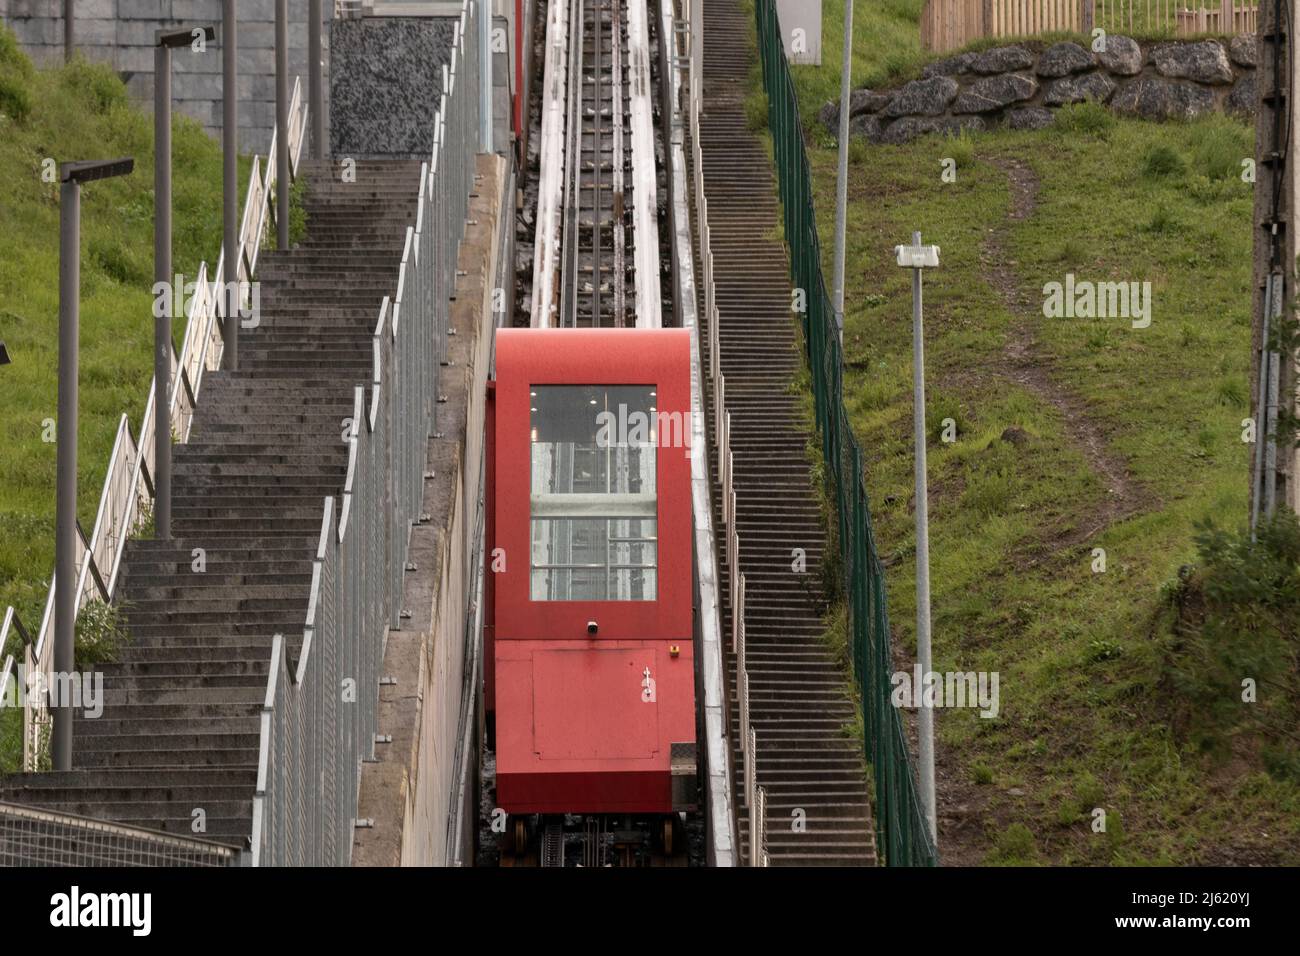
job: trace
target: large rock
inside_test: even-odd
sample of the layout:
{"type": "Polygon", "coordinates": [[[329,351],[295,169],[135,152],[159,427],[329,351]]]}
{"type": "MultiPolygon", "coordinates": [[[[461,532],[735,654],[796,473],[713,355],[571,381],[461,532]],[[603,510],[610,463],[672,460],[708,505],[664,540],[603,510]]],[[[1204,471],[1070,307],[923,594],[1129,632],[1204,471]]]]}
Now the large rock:
{"type": "Polygon", "coordinates": [[[935,76],[930,78],[912,81],[903,86],[881,113],[884,117],[896,117],[918,115],[934,116],[943,113],[959,92],[959,84],[948,76],[935,76]]]}
{"type": "Polygon", "coordinates": [[[1044,106],[1058,106],[1090,100],[1103,104],[1115,90],[1115,83],[1107,76],[1099,71],[1078,76],[1064,77],[1053,82],[1048,88],[1043,99],[1044,106]]]}
{"type": "Polygon", "coordinates": [[[1106,49],[1098,54],[1099,61],[1110,73],[1123,76],[1137,75],[1142,69],[1143,60],[1141,48],[1136,41],[1126,36],[1110,35],[1105,39],[1106,49]]]}
{"type": "Polygon", "coordinates": [[[1189,83],[1163,79],[1148,76],[1136,78],[1125,85],[1115,94],[1110,103],[1111,109],[1152,120],[1189,119],[1214,111],[1214,95],[1209,89],[1189,83]]]}
{"type": "Polygon", "coordinates": [[[969,113],[983,113],[1001,109],[1009,104],[1032,98],[1037,91],[1038,85],[1034,78],[1021,74],[1010,73],[981,78],[960,94],[952,107],[952,112],[960,114],[969,113]]]}
{"type": "Polygon", "coordinates": [[[1221,44],[1212,40],[1191,43],[1158,43],[1151,51],[1151,61],[1161,75],[1173,78],[1184,78],[1207,84],[1227,84],[1233,82],[1234,76],[1225,51],[1221,44]]]}
{"type": "Polygon", "coordinates": [[[849,138],[864,137],[871,143],[880,143],[882,132],[882,125],[880,120],[876,115],[868,114],[862,114],[851,118],[849,126],[849,138]]]}
{"type": "Polygon", "coordinates": [[[1225,99],[1224,107],[1227,112],[1247,117],[1254,116],[1258,107],[1258,96],[1256,84],[1256,76],[1255,72],[1250,72],[1241,79],[1225,99]]]}
{"type": "Polygon", "coordinates": [[[1061,77],[1091,69],[1094,65],[1094,56],[1078,44],[1071,42],[1060,42],[1049,47],[1040,57],[1035,71],[1041,77],[1061,77]]]}
{"type": "Polygon", "coordinates": [[[900,145],[911,141],[920,136],[933,133],[954,136],[964,129],[974,132],[981,131],[987,128],[983,119],[977,116],[934,118],[908,116],[897,120],[888,126],[884,131],[881,142],[894,145],[900,145]]]}
{"type": "Polygon", "coordinates": [[[927,65],[922,72],[923,77],[929,77],[942,75],[949,76],[969,72],[971,63],[978,54],[971,52],[966,52],[935,61],[927,65]]]}
{"type": "Polygon", "coordinates": [[[1007,115],[1007,124],[1010,129],[1017,130],[1036,130],[1045,128],[1052,125],[1055,120],[1055,113],[1051,110],[1040,107],[1027,107],[1010,110],[1007,115]]]}
{"type": "Polygon", "coordinates": [[[1007,46],[992,49],[976,55],[970,63],[970,69],[975,73],[986,74],[1004,73],[1031,68],[1034,64],[1035,58],[1032,52],[1021,46],[1007,46]]]}
{"type": "Polygon", "coordinates": [[[1256,36],[1252,35],[1239,35],[1232,37],[1229,43],[1228,51],[1231,61],[1242,67],[1253,68],[1257,66],[1257,55],[1256,36]]]}
{"type": "Polygon", "coordinates": [[[883,109],[893,98],[894,94],[874,92],[868,89],[853,90],[850,97],[850,116],[856,116],[866,113],[876,113],[883,109]]]}
{"type": "MultiPolygon", "coordinates": [[[[850,117],[854,117],[867,113],[876,113],[889,103],[894,94],[874,92],[868,89],[861,89],[850,92],[850,117]]],[[[818,114],[821,122],[833,135],[838,135],[840,118],[838,101],[831,101],[824,105],[818,114]]]]}
{"type": "Polygon", "coordinates": [[[838,133],[839,115],[839,105],[837,101],[829,101],[819,110],[818,117],[823,126],[834,134],[838,133]]]}

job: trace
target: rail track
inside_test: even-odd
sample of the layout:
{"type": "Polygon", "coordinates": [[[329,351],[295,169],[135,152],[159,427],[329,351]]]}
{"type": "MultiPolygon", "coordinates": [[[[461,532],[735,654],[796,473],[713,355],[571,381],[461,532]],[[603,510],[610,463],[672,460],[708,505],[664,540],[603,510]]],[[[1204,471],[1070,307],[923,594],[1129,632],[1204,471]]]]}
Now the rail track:
{"type": "MultiPolygon", "coordinates": [[[[535,231],[531,271],[520,278],[530,288],[529,323],[533,328],[658,328],[664,308],[660,278],[668,251],[661,249],[658,219],[658,147],[663,134],[655,128],[655,62],[651,52],[659,28],[649,9],[657,0],[552,0],[546,14],[546,38],[542,50],[541,117],[537,146],[535,231]]],[[[704,862],[703,822],[699,815],[656,817],[644,814],[514,817],[494,848],[480,855],[480,863],[508,866],[679,866],[704,862]]]]}
{"type": "Polygon", "coordinates": [[[532,281],[531,324],[535,327],[656,327],[661,324],[655,152],[651,89],[650,21],[646,0],[556,0],[548,10],[536,236],[532,281]]]}

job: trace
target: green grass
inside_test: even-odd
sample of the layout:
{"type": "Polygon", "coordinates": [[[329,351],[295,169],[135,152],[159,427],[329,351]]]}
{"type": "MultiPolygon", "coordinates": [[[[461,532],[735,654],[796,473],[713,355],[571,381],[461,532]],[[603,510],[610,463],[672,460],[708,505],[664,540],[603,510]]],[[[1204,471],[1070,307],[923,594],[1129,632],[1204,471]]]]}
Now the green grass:
{"type": "MultiPolygon", "coordinates": [[[[1245,520],[1248,447],[1239,438],[1249,406],[1252,193],[1240,177],[1241,161],[1254,153],[1251,128],[1220,116],[1189,124],[1150,125],[1086,104],[1060,112],[1056,129],[1032,133],[997,131],[955,141],[926,137],[905,147],[862,146],[851,155],[847,252],[845,400],[866,453],[878,547],[885,562],[894,640],[908,654],[915,645],[915,548],[912,512],[910,275],[894,266],[892,248],[916,230],[942,249],[942,267],[926,274],[927,370],[931,439],[942,417],[957,419],[959,441],[929,444],[934,661],[936,670],[998,670],[1003,712],[995,721],[956,711],[940,711],[938,756],[951,790],[939,800],[966,805],[978,824],[942,850],[948,863],[1028,864],[1271,863],[1300,861],[1300,801],[1293,740],[1224,728],[1213,748],[1181,724],[1171,677],[1167,598],[1182,566],[1196,563],[1195,523],[1210,518],[1233,529],[1245,520]],[[1140,484],[1139,512],[1086,537],[1109,491],[1076,443],[1064,413],[1007,376],[1004,349],[1020,322],[1029,324],[1044,364],[1140,484]],[[1044,319],[1042,286],[1071,272],[1081,279],[1152,282],[1153,324],[1138,331],[1122,320],[1044,319]],[[1026,220],[1009,224],[1007,162],[1029,164],[1039,184],[1035,209],[1026,220]],[[1014,316],[986,257],[988,229],[1004,230],[1001,262],[1023,304],[1014,316]],[[1106,573],[1092,573],[1093,547],[1107,550],[1106,573]],[[944,158],[956,159],[957,182],[941,182],[944,158]],[[1094,829],[1096,809],[1105,810],[1105,830],[1094,829]]],[[[887,0],[855,11],[854,86],[875,86],[912,76],[927,59],[917,43],[915,2],[887,0]]],[[[840,3],[824,5],[823,66],[792,68],[805,122],[838,93],[840,3]]],[[[811,129],[810,154],[827,277],[833,248],[835,151],[820,130],[811,129]]]]}
{"type": "MultiPolygon", "coordinates": [[[[43,441],[44,421],[57,415],[57,357],[59,186],[41,179],[45,161],[134,156],[135,169],[131,176],[88,184],[82,190],[81,233],[80,416],[78,442],[78,514],[83,527],[90,533],[119,419],[124,411],[137,430],[152,372],[152,317],[153,141],[151,117],[129,103],[124,85],[109,68],[80,61],[54,69],[35,69],[17,48],[11,32],[0,27],[0,167],[7,171],[0,178],[0,331],[13,363],[0,369],[0,610],[13,603],[31,632],[38,627],[53,564],[55,444],[43,441]]],[[[203,258],[215,263],[221,242],[221,158],[219,145],[192,120],[176,115],[173,131],[173,228],[175,269],[191,277],[203,258]]],[[[0,736],[0,768],[12,754],[13,728],[7,720],[0,736]]],[[[178,342],[184,320],[177,320],[173,329],[178,342]]],[[[244,163],[239,182],[246,183],[248,166],[244,163]]]]}
{"type": "MultiPolygon", "coordinates": [[[[1246,740],[1227,761],[1201,754],[1169,725],[1163,659],[1152,634],[1163,585],[1196,556],[1193,523],[1209,517],[1233,527],[1245,518],[1247,447],[1240,440],[1241,421],[1248,413],[1251,193],[1228,158],[1251,156],[1251,132],[1236,121],[1216,118],[1193,124],[1160,126],[1118,119],[1093,136],[1001,132],[978,135],[955,183],[942,184],[940,162],[956,144],[929,137],[902,148],[872,147],[850,174],[845,398],[868,456],[877,537],[883,555],[897,558],[887,579],[896,641],[914,647],[914,538],[911,512],[910,278],[893,264],[892,247],[916,229],[942,249],[942,268],[926,274],[928,404],[958,421],[959,441],[929,445],[935,669],[995,669],[1002,674],[1003,717],[993,722],[955,711],[940,714],[941,758],[964,768],[953,780],[997,781],[985,804],[985,845],[966,848],[965,862],[1122,863],[1300,859],[1300,794],[1293,780],[1268,775],[1249,755],[1246,740]],[[1007,219],[1008,179],[997,162],[1027,161],[1041,183],[1034,214],[1008,228],[1003,257],[1029,307],[1027,319],[1057,381],[1074,395],[1146,492],[1141,512],[1064,551],[1051,543],[1083,530],[1108,491],[1074,443],[1060,411],[1000,373],[1003,347],[1016,322],[982,258],[986,229],[1007,219]],[[1082,279],[1152,281],[1152,326],[1138,331],[1119,320],[1047,319],[1035,314],[1044,282],[1062,281],[1069,270],[1082,279]],[[1094,800],[1122,825],[1094,835],[1088,815],[1060,808],[1094,800]],[[1107,571],[1093,574],[1091,548],[1106,548],[1107,571]],[[1019,444],[1001,437],[1008,427],[1026,433],[1019,444]]],[[[833,222],[834,152],[812,151],[819,222],[829,256],[833,222]]]]}
{"type": "MultiPolygon", "coordinates": [[[[918,22],[924,0],[855,0],[854,12],[853,88],[881,86],[907,78],[917,73],[923,64],[933,58],[921,49],[918,22]]],[[[797,66],[792,71],[801,113],[807,123],[816,118],[817,112],[828,100],[839,100],[843,45],[844,0],[822,0],[822,64],[818,66],[797,66]]]]}

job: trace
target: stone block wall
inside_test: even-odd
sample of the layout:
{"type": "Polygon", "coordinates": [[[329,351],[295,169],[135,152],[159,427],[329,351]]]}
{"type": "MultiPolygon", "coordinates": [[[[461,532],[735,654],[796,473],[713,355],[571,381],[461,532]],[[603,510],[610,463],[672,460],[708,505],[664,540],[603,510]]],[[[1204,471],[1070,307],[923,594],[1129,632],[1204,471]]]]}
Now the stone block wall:
{"type": "MultiPolygon", "coordinates": [[[[951,55],[926,66],[920,78],[890,90],[854,90],[850,97],[850,136],[862,136],[872,143],[901,144],[927,133],[955,134],[963,130],[977,131],[1003,125],[1016,129],[1037,129],[1052,125],[1059,107],[1088,100],[1103,104],[1115,112],[1153,120],[1189,119],[1218,110],[1250,118],[1256,110],[1256,41],[1254,36],[1239,36],[1223,42],[1217,40],[1149,42],[1113,35],[1105,37],[1106,49],[1095,52],[1071,41],[1049,45],[1031,42],[951,55]]],[[[820,119],[832,135],[838,135],[839,104],[831,101],[821,110],[820,119]]]]}
{"type": "MultiPolygon", "coordinates": [[[[133,98],[146,108],[152,108],[155,31],[163,27],[213,25],[218,35],[203,54],[184,48],[173,51],[173,108],[199,121],[214,136],[220,137],[222,114],[221,0],[75,0],[77,49],[91,60],[107,63],[122,76],[133,98]]],[[[274,128],[275,103],[274,54],[274,0],[238,0],[237,37],[239,71],[240,151],[266,153],[274,128]]],[[[39,65],[63,61],[63,0],[0,0],[0,15],[25,50],[39,65]]],[[[307,97],[307,2],[299,0],[289,4],[289,77],[301,76],[303,97],[307,97]]],[[[334,6],[327,0],[322,5],[324,60],[328,77],[329,24],[334,6]]]]}

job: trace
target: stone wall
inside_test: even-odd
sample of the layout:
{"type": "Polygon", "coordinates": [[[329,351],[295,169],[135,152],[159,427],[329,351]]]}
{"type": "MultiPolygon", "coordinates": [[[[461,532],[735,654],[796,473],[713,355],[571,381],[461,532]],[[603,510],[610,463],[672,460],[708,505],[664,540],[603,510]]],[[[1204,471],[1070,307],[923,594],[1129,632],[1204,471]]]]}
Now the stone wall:
{"type": "MultiPolygon", "coordinates": [[[[78,50],[91,60],[107,63],[123,77],[133,98],[147,108],[152,109],[155,30],[176,25],[214,25],[218,37],[203,54],[184,49],[173,51],[173,108],[199,121],[213,136],[220,136],[222,112],[221,0],[76,0],[76,42],[78,50]]],[[[266,152],[274,129],[275,99],[274,62],[274,0],[238,0],[238,37],[240,133],[240,152],[266,152]]],[[[64,55],[62,5],[61,0],[0,0],[0,13],[27,53],[39,64],[61,63],[64,55]]],[[[307,94],[307,2],[289,3],[289,76],[301,76],[304,99],[307,94]]],[[[328,69],[329,27],[334,5],[327,1],[323,6],[325,61],[328,69]]]]}
{"type": "MultiPolygon", "coordinates": [[[[1256,111],[1255,64],[1258,56],[1254,36],[1240,36],[1228,41],[1139,42],[1125,36],[1106,36],[1106,51],[1096,53],[1070,41],[1049,45],[1033,42],[953,55],[927,65],[921,77],[892,90],[857,89],[850,96],[850,134],[875,143],[902,144],[926,133],[953,134],[1002,126],[1018,129],[1040,129],[1051,125],[1060,106],[1090,100],[1107,105],[1113,112],[1154,120],[1187,119],[1217,111],[1249,117],[1256,111]]],[[[820,119],[833,135],[838,135],[839,104],[831,101],[821,110],[820,119]]]]}
{"type": "Polygon", "coordinates": [[[333,27],[332,54],[335,67],[331,82],[330,144],[333,155],[358,158],[427,156],[432,152],[435,113],[442,90],[442,66],[449,63],[455,19],[444,17],[370,17],[335,21],[333,27]]]}

